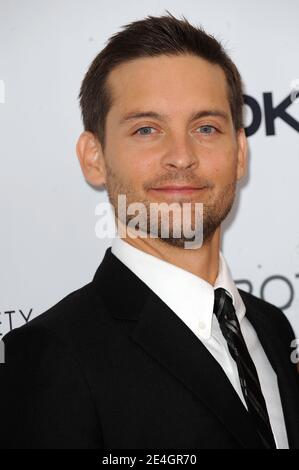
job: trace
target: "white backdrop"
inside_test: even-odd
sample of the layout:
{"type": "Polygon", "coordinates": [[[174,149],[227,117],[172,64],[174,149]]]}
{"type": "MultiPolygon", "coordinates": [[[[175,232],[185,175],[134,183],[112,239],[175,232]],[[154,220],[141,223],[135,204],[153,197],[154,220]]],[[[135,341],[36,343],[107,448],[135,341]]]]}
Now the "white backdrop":
{"type": "Polygon", "coordinates": [[[243,76],[250,102],[256,102],[254,114],[251,106],[246,106],[246,123],[257,125],[249,137],[250,155],[248,176],[239,186],[240,191],[228,220],[224,223],[222,248],[238,286],[250,291],[282,308],[299,336],[299,221],[298,212],[299,190],[299,104],[297,99],[275,113],[280,115],[273,120],[275,108],[290,95],[299,78],[298,54],[299,32],[298,24],[299,4],[298,0],[256,0],[238,2],[234,0],[135,1],[99,0],[0,0],[0,147],[1,161],[0,184],[1,237],[0,250],[0,336],[40,314],[63,297],[91,280],[111,240],[96,238],[95,227],[98,217],[94,211],[99,202],[108,200],[105,192],[93,190],[83,179],[74,146],[82,128],[77,97],[81,81],[92,59],[104,46],[106,40],[124,24],[149,14],[160,15],[167,9],[177,16],[184,14],[193,24],[200,24],[222,41],[243,76]],[[268,99],[272,99],[272,111],[268,99]]]}

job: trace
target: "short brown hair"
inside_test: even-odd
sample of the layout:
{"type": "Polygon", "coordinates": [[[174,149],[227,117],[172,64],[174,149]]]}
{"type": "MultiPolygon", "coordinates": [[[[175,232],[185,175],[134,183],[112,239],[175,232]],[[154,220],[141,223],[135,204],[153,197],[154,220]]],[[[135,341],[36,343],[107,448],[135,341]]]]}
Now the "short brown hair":
{"type": "Polygon", "coordinates": [[[103,148],[105,147],[105,123],[107,114],[112,104],[112,97],[107,85],[107,78],[110,72],[117,66],[125,62],[139,58],[163,55],[177,55],[189,53],[204,59],[214,64],[218,64],[224,71],[228,86],[228,97],[235,131],[243,127],[243,87],[242,80],[237,68],[227,54],[221,43],[213,36],[206,33],[202,27],[196,27],[190,24],[186,18],[180,19],[175,18],[167,9],[167,15],[158,17],[148,16],[144,19],[132,22],[123,26],[123,30],[111,36],[105,47],[95,58],[92,62],[82,82],[79,97],[84,129],[93,133],[97,136],[103,148]]]}

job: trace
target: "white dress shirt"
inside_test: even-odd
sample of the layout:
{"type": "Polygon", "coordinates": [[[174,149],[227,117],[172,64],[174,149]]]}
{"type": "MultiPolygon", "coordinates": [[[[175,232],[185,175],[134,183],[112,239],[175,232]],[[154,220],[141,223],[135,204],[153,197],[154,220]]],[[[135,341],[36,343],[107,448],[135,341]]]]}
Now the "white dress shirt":
{"type": "Polygon", "coordinates": [[[213,313],[214,297],[214,289],[221,287],[226,289],[231,295],[243,336],[252,359],[256,367],[267,408],[271,425],[277,448],[282,449],[288,449],[288,441],[279,391],[277,381],[277,377],[264,351],[253,327],[245,316],[246,308],[231,275],[229,268],[221,251],[219,251],[219,271],[214,286],[192,273],[134,247],[125,241],[117,235],[113,240],[111,250],[114,255],[148,286],[193,332],[209,351],[221,366],[244,405],[247,408],[242,392],[236,363],[229,352],[226,340],[223,336],[217,318],[213,313]]]}

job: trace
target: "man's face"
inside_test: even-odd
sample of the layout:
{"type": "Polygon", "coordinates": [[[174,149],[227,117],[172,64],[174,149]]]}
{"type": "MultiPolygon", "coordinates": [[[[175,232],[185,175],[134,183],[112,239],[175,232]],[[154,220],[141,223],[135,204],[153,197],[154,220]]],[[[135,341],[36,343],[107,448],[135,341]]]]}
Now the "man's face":
{"type": "MultiPolygon", "coordinates": [[[[106,143],[104,156],[106,185],[110,201],[117,212],[119,194],[126,195],[127,205],[134,202],[143,202],[148,209],[151,202],[164,202],[168,203],[203,202],[203,228],[204,242],[209,239],[231,209],[235,194],[236,182],[244,173],[244,154],[240,150],[240,143],[245,139],[243,130],[237,135],[234,129],[228,98],[227,84],[223,69],[193,55],[174,56],[170,57],[163,55],[152,58],[142,58],[121,65],[112,71],[107,81],[113,98],[113,104],[107,115],[106,124],[106,143]],[[204,189],[169,191],[154,188],[165,186],[186,185],[204,189]],[[147,113],[152,112],[158,114],[126,119],[130,113],[147,113]],[[215,111],[215,115],[192,117],[202,111],[215,111]]],[[[178,240],[170,236],[166,243],[177,246],[183,246],[184,237],[178,240]]],[[[127,216],[126,223],[134,216],[127,216]]]]}

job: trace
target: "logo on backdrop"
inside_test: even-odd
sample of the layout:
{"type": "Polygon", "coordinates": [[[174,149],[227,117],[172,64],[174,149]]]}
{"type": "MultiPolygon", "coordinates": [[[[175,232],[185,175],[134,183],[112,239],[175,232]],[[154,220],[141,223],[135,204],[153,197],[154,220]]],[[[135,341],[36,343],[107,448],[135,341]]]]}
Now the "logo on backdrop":
{"type": "Polygon", "coordinates": [[[299,121],[294,118],[289,112],[288,108],[299,103],[299,79],[291,81],[291,93],[284,98],[280,103],[274,105],[274,97],[272,92],[267,92],[263,93],[261,102],[257,101],[254,97],[247,95],[243,95],[245,104],[251,110],[252,116],[251,121],[245,128],[246,135],[248,137],[256,133],[260,128],[262,120],[262,115],[264,116],[265,128],[265,136],[272,136],[276,134],[276,129],[275,125],[278,119],[280,119],[297,132],[299,132],[299,121]]]}
{"type": "Polygon", "coordinates": [[[33,308],[30,308],[29,312],[27,313],[20,309],[15,309],[0,311],[0,339],[8,332],[20,325],[28,322],[32,317],[33,308]]]}
{"type": "Polygon", "coordinates": [[[277,290],[277,282],[282,289],[282,290],[287,292],[285,299],[283,299],[280,305],[275,304],[279,309],[285,310],[289,308],[292,304],[296,295],[296,288],[298,291],[298,298],[299,296],[299,273],[294,273],[294,279],[292,280],[285,276],[277,274],[269,276],[265,278],[260,287],[258,291],[254,289],[252,281],[246,279],[236,280],[234,281],[237,286],[238,287],[268,302],[273,303],[267,296],[267,289],[270,287],[271,290],[271,283],[277,290]]]}

